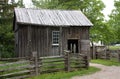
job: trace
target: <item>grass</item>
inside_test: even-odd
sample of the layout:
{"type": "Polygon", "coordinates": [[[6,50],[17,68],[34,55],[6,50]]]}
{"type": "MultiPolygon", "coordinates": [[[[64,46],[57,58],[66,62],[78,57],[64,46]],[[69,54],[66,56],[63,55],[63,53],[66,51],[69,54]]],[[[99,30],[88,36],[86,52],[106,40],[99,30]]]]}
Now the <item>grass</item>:
{"type": "Polygon", "coordinates": [[[91,60],[91,63],[95,63],[104,65],[109,66],[114,66],[112,65],[116,66],[120,66],[120,62],[119,62],[112,60],[105,60],[101,59],[97,59],[95,60],[91,60]]]}
{"type": "Polygon", "coordinates": [[[48,63],[43,63],[41,64],[45,66],[41,67],[41,71],[42,69],[43,71],[52,69],[59,68],[64,69],[64,63],[63,58],[48,58],[41,61],[44,62],[48,62],[48,63]],[[50,61],[60,61],[58,62],[50,62],[49,64],[49,60],[50,61]]]}
{"type": "Polygon", "coordinates": [[[112,50],[116,50],[120,49],[120,46],[109,46],[109,49],[112,50]]]}
{"type": "Polygon", "coordinates": [[[62,71],[54,73],[42,74],[38,76],[31,78],[27,78],[30,79],[69,79],[74,76],[80,76],[94,73],[98,71],[100,71],[100,69],[93,67],[88,68],[90,69],[83,69],[71,72],[66,72],[62,71]]]}

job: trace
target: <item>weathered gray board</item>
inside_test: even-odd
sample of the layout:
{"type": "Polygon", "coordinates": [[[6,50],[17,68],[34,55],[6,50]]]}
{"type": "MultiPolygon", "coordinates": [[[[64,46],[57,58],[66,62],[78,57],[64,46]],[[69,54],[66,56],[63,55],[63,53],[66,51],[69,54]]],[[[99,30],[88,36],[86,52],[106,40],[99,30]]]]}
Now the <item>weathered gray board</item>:
{"type": "Polygon", "coordinates": [[[85,54],[90,57],[90,40],[81,40],[81,53],[84,54],[85,54]]]}

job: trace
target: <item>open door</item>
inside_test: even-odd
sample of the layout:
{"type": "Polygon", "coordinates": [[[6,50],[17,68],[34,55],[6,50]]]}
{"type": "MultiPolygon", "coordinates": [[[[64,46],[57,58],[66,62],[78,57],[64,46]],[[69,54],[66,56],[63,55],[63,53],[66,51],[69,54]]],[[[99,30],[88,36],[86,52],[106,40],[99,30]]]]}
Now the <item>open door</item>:
{"type": "Polygon", "coordinates": [[[68,39],[68,50],[69,50],[73,53],[78,53],[78,40],[76,39],[68,39]]]}

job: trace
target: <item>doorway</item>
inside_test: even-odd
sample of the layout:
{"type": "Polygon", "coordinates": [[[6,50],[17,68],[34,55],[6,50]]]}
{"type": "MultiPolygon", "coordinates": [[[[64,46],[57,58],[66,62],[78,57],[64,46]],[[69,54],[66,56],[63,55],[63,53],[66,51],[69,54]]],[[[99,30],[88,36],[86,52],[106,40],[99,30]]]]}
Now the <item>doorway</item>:
{"type": "Polygon", "coordinates": [[[68,39],[68,50],[69,50],[73,53],[78,53],[78,39],[68,39]]]}

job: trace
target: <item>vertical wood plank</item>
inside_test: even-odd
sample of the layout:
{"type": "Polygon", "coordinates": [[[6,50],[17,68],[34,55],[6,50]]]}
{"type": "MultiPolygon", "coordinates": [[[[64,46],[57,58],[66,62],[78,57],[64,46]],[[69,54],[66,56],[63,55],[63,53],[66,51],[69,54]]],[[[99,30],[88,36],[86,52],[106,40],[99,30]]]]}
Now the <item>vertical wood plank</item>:
{"type": "Polygon", "coordinates": [[[48,50],[49,46],[48,48],[48,41],[49,41],[48,37],[49,39],[48,34],[49,32],[47,31],[49,31],[47,26],[46,31],[47,32],[46,35],[47,36],[46,39],[47,44],[46,48],[47,56],[49,56],[48,52],[49,54],[48,50]]]}
{"type": "Polygon", "coordinates": [[[61,25],[60,30],[59,43],[59,55],[63,54],[62,53],[62,26],[61,25]]]}
{"type": "Polygon", "coordinates": [[[32,42],[31,37],[32,30],[31,26],[28,26],[28,56],[30,56],[32,52],[32,46],[31,48],[32,44],[31,40],[32,42]]]}
{"type": "Polygon", "coordinates": [[[32,52],[32,53],[34,61],[35,69],[35,75],[38,75],[39,74],[38,63],[38,56],[36,51],[32,52]]]}

